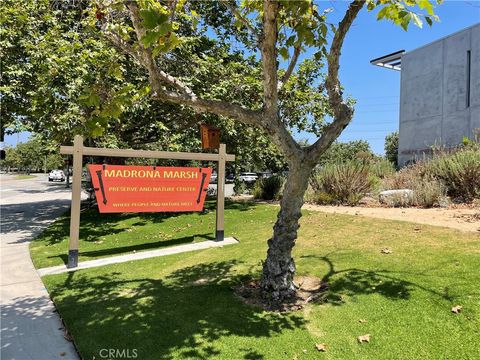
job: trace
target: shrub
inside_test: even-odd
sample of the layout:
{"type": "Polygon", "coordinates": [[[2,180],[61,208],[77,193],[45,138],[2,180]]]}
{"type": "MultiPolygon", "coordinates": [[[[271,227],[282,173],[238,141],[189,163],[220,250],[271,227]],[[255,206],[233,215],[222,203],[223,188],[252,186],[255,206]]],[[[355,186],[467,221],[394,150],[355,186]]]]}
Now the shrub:
{"type": "Polygon", "coordinates": [[[442,182],[435,179],[425,179],[419,179],[419,183],[415,185],[414,189],[414,204],[418,206],[427,208],[439,206],[444,202],[446,194],[446,189],[442,182]]]}
{"type": "Polygon", "coordinates": [[[384,179],[382,187],[389,190],[402,189],[409,189],[413,190],[413,197],[406,198],[398,197],[399,198],[392,197],[387,205],[395,207],[415,206],[430,207],[438,206],[445,201],[446,189],[442,182],[429,174],[428,169],[428,162],[422,161],[401,170],[384,179]]]}
{"type": "Polygon", "coordinates": [[[431,176],[440,180],[445,184],[448,195],[454,198],[460,198],[465,201],[472,201],[476,198],[480,198],[480,149],[477,147],[469,147],[450,154],[439,156],[428,162],[427,170],[431,176]]]}
{"type": "Polygon", "coordinates": [[[246,183],[242,181],[238,180],[238,182],[236,179],[234,186],[233,191],[235,195],[242,195],[246,193],[248,193],[248,188],[246,183]]]}
{"type": "Polygon", "coordinates": [[[392,162],[387,159],[380,159],[372,163],[371,168],[371,172],[377,177],[382,179],[395,173],[395,166],[392,162]]]}
{"type": "Polygon", "coordinates": [[[310,185],[305,195],[305,201],[307,202],[314,203],[320,205],[329,205],[335,203],[336,200],[334,196],[325,192],[321,191],[315,191],[310,185]]]}
{"type": "Polygon", "coordinates": [[[374,182],[370,174],[370,164],[357,161],[349,161],[349,162],[326,165],[324,168],[315,172],[310,179],[310,185],[315,194],[314,199],[317,198],[317,201],[327,201],[331,198],[331,203],[336,203],[352,205],[356,205],[362,197],[372,189],[374,182]]]}
{"type": "Polygon", "coordinates": [[[255,199],[272,200],[278,200],[281,196],[281,192],[283,187],[284,181],[284,177],[277,175],[266,178],[262,178],[257,180],[253,188],[253,196],[255,199]]]}
{"type": "Polygon", "coordinates": [[[402,169],[384,178],[382,188],[385,190],[406,189],[410,189],[414,190],[417,185],[419,180],[425,177],[427,173],[426,164],[424,161],[421,161],[409,166],[402,169]]]}

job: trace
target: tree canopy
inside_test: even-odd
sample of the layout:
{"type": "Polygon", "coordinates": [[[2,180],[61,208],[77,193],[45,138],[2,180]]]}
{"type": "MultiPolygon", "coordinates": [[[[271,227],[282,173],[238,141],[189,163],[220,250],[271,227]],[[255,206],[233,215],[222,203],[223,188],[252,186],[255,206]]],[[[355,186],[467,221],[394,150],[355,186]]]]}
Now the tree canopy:
{"type": "Polygon", "coordinates": [[[398,166],[398,147],[399,135],[398,130],[394,132],[389,134],[385,137],[385,143],[384,147],[385,153],[386,158],[390,161],[396,166],[398,166]]]}
{"type": "Polygon", "coordinates": [[[6,147],[6,158],[0,162],[3,169],[8,170],[13,168],[19,171],[24,171],[28,172],[33,171],[42,171],[47,170],[60,169],[64,167],[64,161],[62,157],[58,152],[58,149],[49,148],[48,143],[39,136],[33,136],[28,141],[17,144],[15,147],[6,147]]]}
{"type": "MultiPolygon", "coordinates": [[[[25,130],[37,133],[59,144],[70,144],[75,134],[83,134],[90,145],[124,148],[139,148],[178,151],[195,151],[200,147],[199,124],[205,121],[222,129],[222,141],[226,142],[231,150],[238,153],[238,170],[250,170],[268,168],[275,170],[284,166],[279,152],[258,129],[252,128],[212,114],[197,114],[189,108],[170,103],[154,101],[147,94],[149,88],[146,74],[136,67],[131,58],[112,47],[99,31],[96,23],[91,21],[92,4],[87,1],[76,2],[47,0],[29,1],[17,1],[7,0],[1,4],[2,28],[1,44],[3,64],[2,73],[2,126],[9,133],[25,130]]],[[[172,68],[179,68],[203,56],[208,56],[191,79],[218,96],[229,94],[232,99],[238,91],[227,84],[217,84],[215,79],[232,77],[239,78],[252,71],[250,65],[255,59],[246,60],[237,53],[230,54],[227,47],[219,42],[200,37],[192,38],[191,42],[176,50],[176,60],[168,64],[172,68]],[[217,61],[229,66],[219,70],[214,67],[217,61]]],[[[245,103],[256,101],[253,95],[245,96],[245,103]]],[[[256,93],[253,84],[252,94],[256,93]]]]}

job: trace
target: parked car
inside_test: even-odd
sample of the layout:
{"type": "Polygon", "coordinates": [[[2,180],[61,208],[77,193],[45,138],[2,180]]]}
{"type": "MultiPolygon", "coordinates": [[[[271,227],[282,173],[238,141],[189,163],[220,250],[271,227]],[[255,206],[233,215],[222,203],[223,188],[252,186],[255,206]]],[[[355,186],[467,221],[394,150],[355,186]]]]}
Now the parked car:
{"type": "Polygon", "coordinates": [[[216,183],[217,181],[217,173],[215,172],[214,171],[211,175],[210,179],[210,183],[216,183]]]}
{"type": "Polygon", "coordinates": [[[257,174],[256,173],[246,172],[242,172],[240,175],[240,180],[243,182],[247,183],[251,183],[255,182],[258,178],[257,174]]]}
{"type": "Polygon", "coordinates": [[[273,176],[274,175],[270,172],[268,171],[266,172],[262,172],[258,173],[258,176],[261,178],[268,178],[273,176]]]}
{"type": "Polygon", "coordinates": [[[58,170],[53,170],[49,173],[48,180],[49,181],[61,181],[61,182],[65,181],[65,176],[64,171],[56,169],[58,170]]]}
{"type": "Polygon", "coordinates": [[[235,177],[233,173],[231,173],[227,175],[225,179],[225,182],[228,183],[234,183],[235,179],[235,177]]]}

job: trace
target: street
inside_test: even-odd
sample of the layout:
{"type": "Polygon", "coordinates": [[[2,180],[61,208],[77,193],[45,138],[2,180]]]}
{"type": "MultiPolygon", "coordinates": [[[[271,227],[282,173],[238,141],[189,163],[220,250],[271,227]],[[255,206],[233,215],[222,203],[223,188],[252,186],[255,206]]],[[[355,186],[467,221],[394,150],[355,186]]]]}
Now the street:
{"type": "MultiPolygon", "coordinates": [[[[234,195],[234,190],[233,192],[234,184],[225,184],[225,197],[229,197],[234,195]]],[[[209,184],[209,190],[214,191],[216,192],[217,186],[217,184],[209,184]]]]}

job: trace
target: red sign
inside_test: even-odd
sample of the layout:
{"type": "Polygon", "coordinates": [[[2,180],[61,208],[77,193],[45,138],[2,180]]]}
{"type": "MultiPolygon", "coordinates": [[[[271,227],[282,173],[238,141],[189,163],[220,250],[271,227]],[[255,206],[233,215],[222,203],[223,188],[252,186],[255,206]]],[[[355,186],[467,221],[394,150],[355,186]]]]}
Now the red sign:
{"type": "Polygon", "coordinates": [[[89,170],[91,175],[100,213],[125,212],[173,212],[202,211],[212,171],[212,168],[172,167],[135,166],[110,165],[89,165],[89,170]]]}

